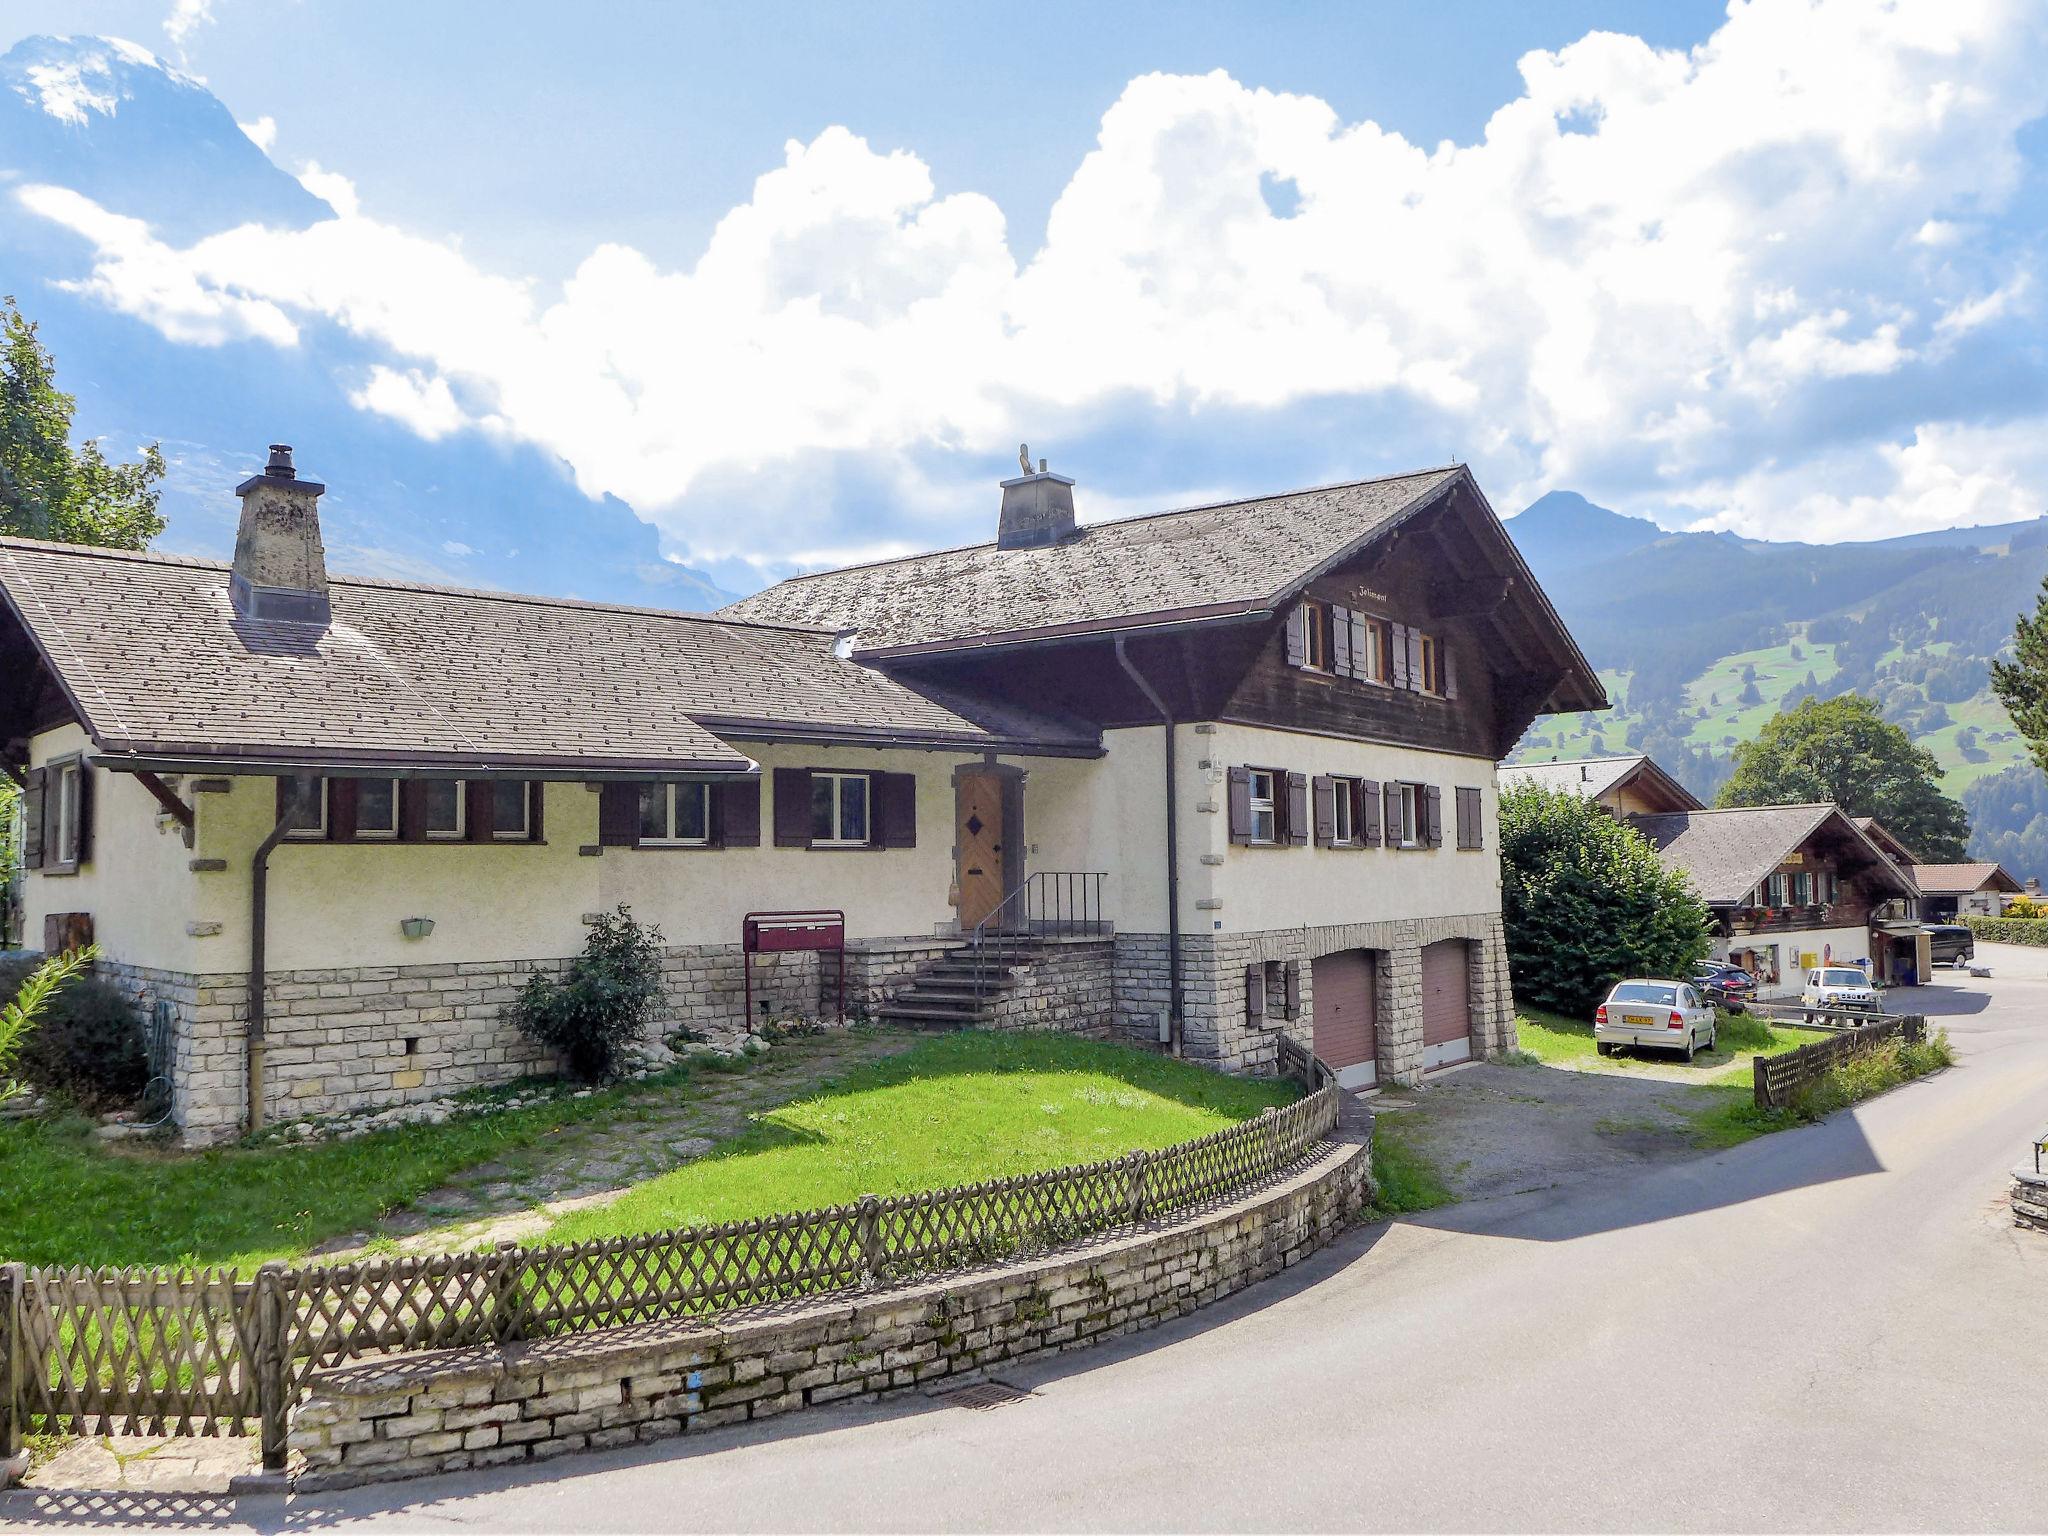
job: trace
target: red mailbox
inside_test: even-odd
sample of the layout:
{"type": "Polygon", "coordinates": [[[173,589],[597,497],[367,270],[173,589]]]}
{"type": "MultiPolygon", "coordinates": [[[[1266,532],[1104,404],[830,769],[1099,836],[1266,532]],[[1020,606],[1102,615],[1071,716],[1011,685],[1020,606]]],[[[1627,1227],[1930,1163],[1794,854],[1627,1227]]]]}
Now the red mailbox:
{"type": "Polygon", "coordinates": [[[753,1030],[752,960],[758,954],[797,952],[835,953],[836,957],[838,1022],[845,1024],[845,982],[844,959],[845,921],[843,910],[822,910],[749,912],[743,919],[743,963],[745,975],[745,1008],[749,1033],[753,1030]]]}

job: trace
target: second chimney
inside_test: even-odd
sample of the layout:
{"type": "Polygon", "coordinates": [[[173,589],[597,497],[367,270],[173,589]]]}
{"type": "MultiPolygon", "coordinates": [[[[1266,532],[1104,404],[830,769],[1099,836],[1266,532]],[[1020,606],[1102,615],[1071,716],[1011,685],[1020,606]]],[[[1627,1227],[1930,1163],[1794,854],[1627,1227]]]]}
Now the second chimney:
{"type": "Polygon", "coordinates": [[[1001,481],[1002,497],[997,544],[1001,550],[1053,544],[1075,536],[1076,520],[1072,491],[1074,479],[1048,472],[1042,459],[1038,471],[1001,481]]]}
{"type": "Polygon", "coordinates": [[[236,615],[244,619],[329,624],[331,612],[317,504],[325,485],[296,477],[290,445],[272,444],[265,469],[236,486],[241,512],[230,583],[230,599],[236,615]]]}

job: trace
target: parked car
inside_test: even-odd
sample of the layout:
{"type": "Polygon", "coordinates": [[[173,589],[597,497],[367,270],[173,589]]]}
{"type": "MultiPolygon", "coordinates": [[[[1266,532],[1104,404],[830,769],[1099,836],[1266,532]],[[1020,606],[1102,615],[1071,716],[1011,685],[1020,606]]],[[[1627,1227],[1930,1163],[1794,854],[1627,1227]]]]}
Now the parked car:
{"type": "Polygon", "coordinates": [[[1813,1022],[1817,1013],[1828,1011],[1875,1013],[1883,1011],[1880,995],[1867,973],[1857,967],[1827,966],[1808,971],[1801,1000],[1806,1022],[1813,1022]]]}
{"type": "Polygon", "coordinates": [[[1946,962],[1955,967],[1961,967],[1974,960],[1974,933],[1969,927],[1959,924],[1928,924],[1921,925],[1930,936],[1931,963],[1937,965],[1946,962]]]}
{"type": "Polygon", "coordinates": [[[1744,1012],[1748,1003],[1754,1000],[1758,985],[1756,978],[1743,968],[1722,962],[1708,961],[1693,973],[1692,981],[1711,1004],[1726,1008],[1733,1013],[1744,1012]]]}
{"type": "Polygon", "coordinates": [[[1697,1050],[1714,1048],[1717,1036],[1717,1014],[1693,983],[1656,979],[1630,979],[1617,982],[1595,1013],[1594,1030],[1597,1052],[1604,1057],[1623,1045],[1680,1050],[1689,1062],[1697,1050]]]}

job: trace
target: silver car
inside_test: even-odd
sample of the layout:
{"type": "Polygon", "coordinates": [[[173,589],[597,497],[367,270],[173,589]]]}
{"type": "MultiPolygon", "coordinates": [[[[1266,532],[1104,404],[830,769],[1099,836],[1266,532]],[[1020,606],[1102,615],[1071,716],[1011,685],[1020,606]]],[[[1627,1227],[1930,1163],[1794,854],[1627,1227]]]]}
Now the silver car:
{"type": "Polygon", "coordinates": [[[1625,1045],[1681,1051],[1690,1062],[1698,1049],[1712,1050],[1717,1040],[1717,1014],[1692,983],[1655,979],[1630,979],[1617,982],[1595,1013],[1594,1032],[1597,1053],[1604,1056],[1625,1045]]]}

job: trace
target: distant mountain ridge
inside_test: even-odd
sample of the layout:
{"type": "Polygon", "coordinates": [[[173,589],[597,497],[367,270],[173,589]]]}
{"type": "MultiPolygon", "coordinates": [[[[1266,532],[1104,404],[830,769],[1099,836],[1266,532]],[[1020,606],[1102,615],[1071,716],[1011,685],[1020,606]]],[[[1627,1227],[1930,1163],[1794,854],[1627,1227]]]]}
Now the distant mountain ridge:
{"type": "Polygon", "coordinates": [[[584,497],[560,462],[540,451],[458,432],[433,443],[350,402],[374,364],[393,359],[333,325],[305,323],[295,348],[242,340],[209,347],[168,341],[153,328],[62,285],[89,277],[93,254],[85,242],[16,203],[16,189],[40,184],[68,188],[182,246],[244,223],[303,229],[336,211],[268,158],[209,89],[136,44],[116,39],[28,37],[0,56],[0,293],[13,293],[57,359],[59,386],[78,396],[77,431],[106,438],[110,454],[129,457],[138,443],[161,440],[171,465],[162,507],[171,522],[159,548],[218,557],[231,549],[237,513],[231,487],[259,464],[269,441],[292,441],[302,465],[329,485],[322,522],[337,572],[700,610],[714,609],[735,598],[702,573],[663,555],[657,532],[617,499],[584,497]]]}

